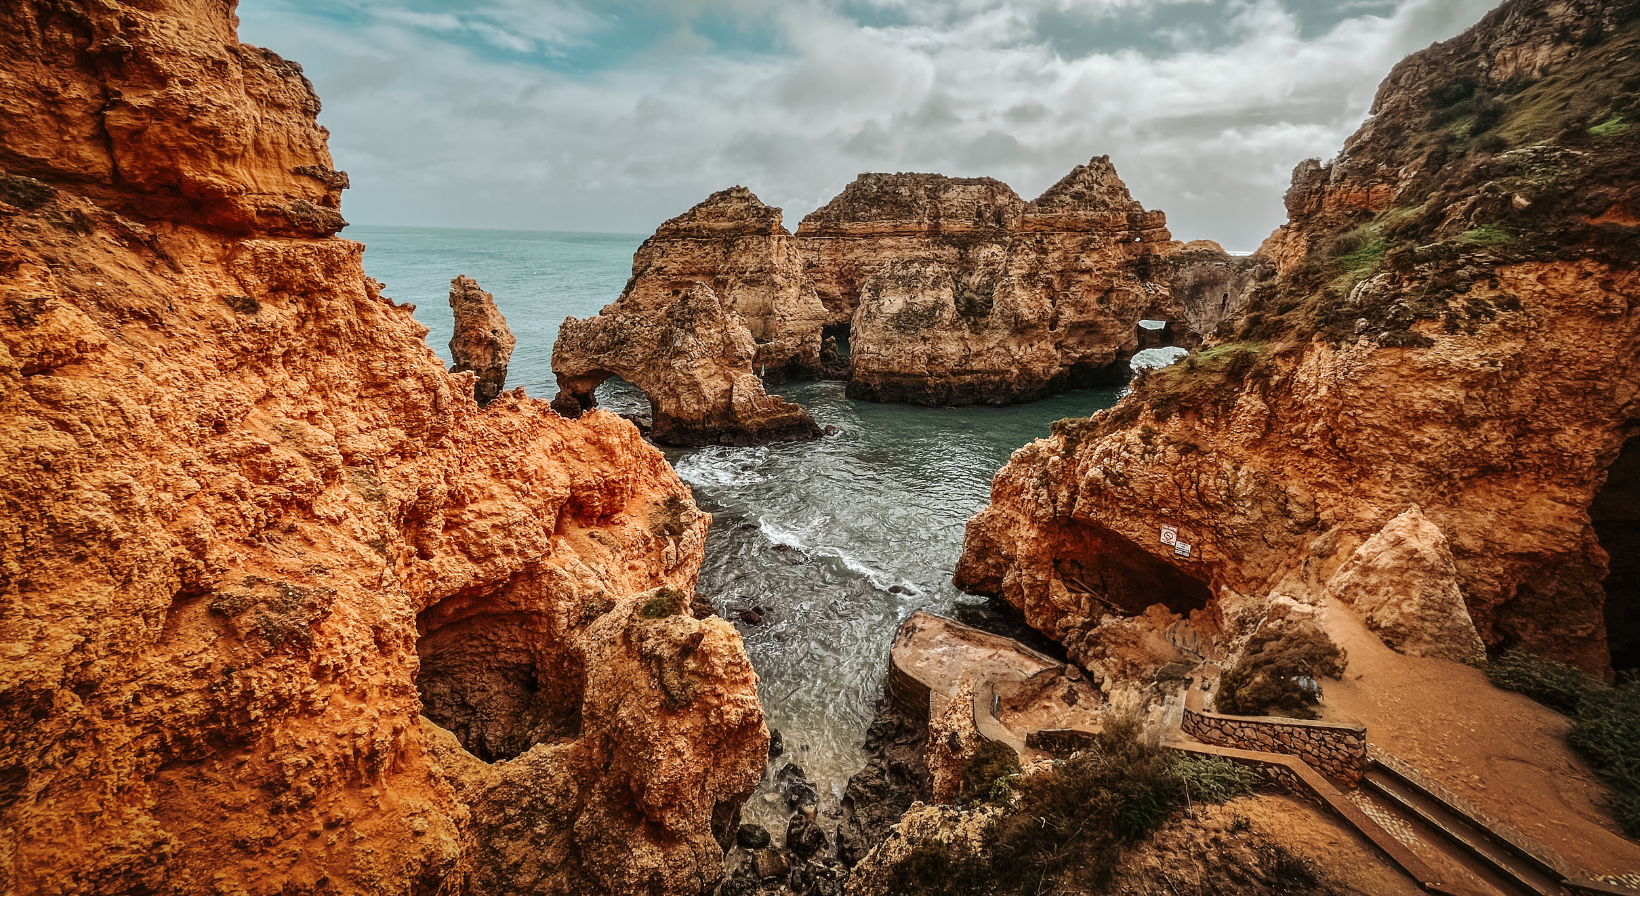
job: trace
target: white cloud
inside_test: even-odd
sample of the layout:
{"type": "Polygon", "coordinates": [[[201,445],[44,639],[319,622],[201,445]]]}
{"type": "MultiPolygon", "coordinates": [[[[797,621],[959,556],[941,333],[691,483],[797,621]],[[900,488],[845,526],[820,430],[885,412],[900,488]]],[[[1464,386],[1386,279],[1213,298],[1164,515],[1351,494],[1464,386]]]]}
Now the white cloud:
{"type": "Polygon", "coordinates": [[[876,4],[891,17],[863,26],[830,0],[772,3],[695,1],[688,11],[711,16],[678,18],[678,3],[638,10],[667,23],[634,21],[634,10],[501,0],[469,9],[437,9],[432,2],[361,6],[347,22],[318,16],[294,0],[244,0],[242,37],[303,62],[321,93],[338,166],[353,175],[344,210],[353,222],[646,232],[718,189],[741,183],[786,212],[788,228],[860,172],[908,170],[996,176],[1029,199],[1091,156],[1107,153],[1145,206],[1166,209],[1178,237],[1211,237],[1234,249],[1250,249],[1282,220],[1281,198],[1292,166],[1308,156],[1331,156],[1364,115],[1379,81],[1398,59],[1477,20],[1492,0],[1403,0],[1390,15],[1347,18],[1309,39],[1281,0],[1178,0],[1141,9],[1132,0],[951,0],[876,4]],[[1174,52],[1161,45],[1065,55],[1037,27],[1047,10],[1096,13],[1114,23],[1141,22],[1154,33],[1183,29],[1174,52]]]}

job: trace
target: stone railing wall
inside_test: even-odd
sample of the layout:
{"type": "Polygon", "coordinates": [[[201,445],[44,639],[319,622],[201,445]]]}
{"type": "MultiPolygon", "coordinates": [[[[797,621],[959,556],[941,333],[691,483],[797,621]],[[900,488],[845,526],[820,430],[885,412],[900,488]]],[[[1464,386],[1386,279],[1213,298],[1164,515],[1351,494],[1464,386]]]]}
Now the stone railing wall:
{"type": "Polygon", "coordinates": [[[1357,785],[1368,767],[1365,727],[1294,719],[1232,716],[1186,709],[1180,730],[1199,741],[1230,748],[1294,755],[1316,770],[1351,787],[1357,785]]]}

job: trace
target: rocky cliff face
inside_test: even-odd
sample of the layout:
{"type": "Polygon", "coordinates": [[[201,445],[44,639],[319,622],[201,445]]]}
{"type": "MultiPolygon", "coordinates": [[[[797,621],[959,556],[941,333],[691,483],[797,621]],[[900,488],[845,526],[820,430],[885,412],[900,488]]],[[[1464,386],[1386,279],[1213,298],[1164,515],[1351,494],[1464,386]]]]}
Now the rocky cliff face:
{"type": "MultiPolygon", "coordinates": [[[[1592,520],[1590,511],[1625,509],[1634,484],[1622,448],[1640,426],[1640,381],[1633,367],[1640,331],[1637,219],[1640,214],[1640,10],[1638,4],[1513,0],[1459,37],[1410,57],[1385,80],[1368,121],[1331,165],[1301,164],[1287,198],[1290,220],[1263,248],[1279,275],[1255,288],[1234,331],[1186,363],[1146,376],[1119,406],[1087,420],[1061,422],[1053,437],[1020,450],[996,479],[991,505],[971,522],[956,580],[966,590],[1002,597],[1089,666],[1109,674],[1144,671],[1142,612],[1163,612],[1220,641],[1242,630],[1243,595],[1281,594],[1312,601],[1362,544],[1415,504],[1449,550],[1466,614],[1490,652],[1517,647],[1601,673],[1613,663],[1606,619],[1633,607],[1607,598],[1608,574],[1634,571],[1635,562],[1610,562],[1632,531],[1620,514],[1592,520]]],[[[1613,638],[1633,630],[1614,621],[1613,638]]]]}
{"type": "MultiPolygon", "coordinates": [[[[1175,251],[1162,212],[1147,212],[1133,199],[1106,157],[1082,165],[1032,203],[1025,203],[997,180],[950,179],[932,174],[863,174],[832,202],[804,219],[798,231],[808,270],[833,322],[850,322],[850,398],[930,404],[1011,403],[1034,400],[1065,388],[1126,379],[1125,361],[1139,346],[1138,320],[1154,318],[1184,332],[1188,320],[1171,292],[1175,251]]],[[[1229,306],[1229,284],[1219,307],[1229,306]]]]}
{"type": "Polygon", "coordinates": [[[742,444],[818,437],[818,429],[803,408],[766,394],[759,377],[770,369],[813,375],[820,370],[824,310],[802,270],[801,260],[777,209],[766,207],[743,186],[717,193],[684,215],[664,223],[635,255],[633,274],[619,300],[588,320],[566,319],[554,346],[553,363],[561,394],[554,405],[568,415],[595,406],[594,389],[613,374],[641,388],[650,399],[655,440],[673,445],[742,444]]]}
{"type": "Polygon", "coordinates": [[[452,280],[449,301],[454,317],[454,331],[449,347],[454,364],[451,372],[473,372],[476,377],[474,388],[475,398],[480,407],[486,406],[500,394],[504,386],[508,365],[516,340],[490,294],[479,287],[477,281],[463,275],[452,280]]]}
{"type": "Polygon", "coordinates": [[[0,80],[9,101],[0,118],[0,703],[0,887],[9,893],[128,892],[701,891],[722,875],[717,840],[763,769],[768,746],[752,672],[732,627],[688,606],[708,522],[662,458],[625,421],[597,412],[573,423],[514,393],[478,409],[472,376],[447,374],[421,340],[427,332],[362,273],[359,244],[333,238],[342,175],[332,169],[312,92],[295,65],[236,41],[230,4],[177,0],[137,5],[18,2],[0,11],[0,80]]]}

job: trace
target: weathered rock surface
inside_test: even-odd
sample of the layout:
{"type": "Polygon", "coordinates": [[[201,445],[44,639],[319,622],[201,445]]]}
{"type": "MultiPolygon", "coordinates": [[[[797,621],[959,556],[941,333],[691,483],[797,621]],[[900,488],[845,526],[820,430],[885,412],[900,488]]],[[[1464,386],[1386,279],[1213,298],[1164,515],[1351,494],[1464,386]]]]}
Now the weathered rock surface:
{"type": "Polygon", "coordinates": [[[455,373],[470,372],[475,373],[474,395],[480,407],[486,406],[503,391],[508,364],[517,341],[490,294],[479,287],[477,281],[463,275],[452,280],[449,301],[455,319],[453,335],[449,345],[454,365],[451,371],[455,373]]]}
{"type": "Polygon", "coordinates": [[[1185,249],[1170,240],[1162,212],[1146,211],[1132,198],[1107,157],[1080,167],[1027,205],[1003,184],[991,179],[952,179],[930,174],[863,174],[829,204],[804,219],[797,233],[809,273],[833,323],[850,322],[850,398],[930,404],[1004,404],[1035,400],[1070,387],[1126,380],[1125,359],[1139,348],[1138,320],[1166,321],[1188,346],[1235,308],[1243,291],[1238,259],[1196,248],[1175,268],[1173,255],[1185,249]],[[1174,278],[1197,295],[1190,318],[1170,293],[1174,278]]]}
{"type": "Polygon", "coordinates": [[[0,557],[0,888],[9,893],[404,893],[426,891],[706,891],[714,886],[736,810],[763,770],[768,745],[750,664],[729,624],[650,605],[661,587],[687,603],[709,525],[664,459],[626,423],[602,412],[571,422],[511,392],[480,413],[468,377],[448,375],[421,340],[427,332],[362,273],[360,244],[332,238],[340,176],[331,170],[314,96],[294,64],[236,42],[230,3],[78,4],[24,1],[0,10],[0,79],[8,98],[0,123],[0,557]]]}
{"type": "Polygon", "coordinates": [[[1633,215],[1640,214],[1640,133],[1610,131],[1604,106],[1640,75],[1635,5],[1513,0],[1459,37],[1410,57],[1383,83],[1371,118],[1332,166],[1301,165],[1288,198],[1290,222],[1264,246],[1279,274],[1252,291],[1233,335],[1185,363],[1147,375],[1120,405],[1019,450],[995,481],[991,505],[970,523],[955,582],[965,590],[1003,598],[1098,676],[1120,672],[1133,650],[1133,617],[1160,605],[1216,644],[1243,630],[1224,615],[1227,599],[1276,593],[1313,601],[1358,546],[1412,504],[1447,538],[1467,614],[1490,651],[1518,647],[1599,673],[1610,667],[1603,613],[1609,550],[1625,519],[1592,521],[1588,510],[1602,486],[1635,483],[1617,465],[1624,442],[1640,429],[1640,381],[1632,360],[1640,346],[1640,247],[1633,215]],[[1531,62],[1506,68],[1510,83],[1490,73],[1500,62],[1531,62]]]}
{"type": "Polygon", "coordinates": [[[1392,520],[1357,549],[1326,585],[1328,591],[1354,608],[1373,632],[1395,651],[1415,656],[1440,657],[1468,664],[1485,660],[1485,649],[1469,617],[1458,582],[1458,575],[1446,537],[1414,506],[1392,520]]]}
{"type": "Polygon", "coordinates": [[[777,209],[766,207],[742,186],[717,193],[682,216],[669,220],[637,251],[632,275],[620,299],[589,320],[566,319],[553,349],[553,366],[561,393],[553,406],[569,416],[595,405],[594,389],[614,374],[642,389],[651,401],[654,440],[674,445],[744,444],[819,437],[819,429],[801,407],[766,394],[758,374],[770,369],[813,375],[820,370],[824,310],[803,273],[801,259],[777,209]]]}

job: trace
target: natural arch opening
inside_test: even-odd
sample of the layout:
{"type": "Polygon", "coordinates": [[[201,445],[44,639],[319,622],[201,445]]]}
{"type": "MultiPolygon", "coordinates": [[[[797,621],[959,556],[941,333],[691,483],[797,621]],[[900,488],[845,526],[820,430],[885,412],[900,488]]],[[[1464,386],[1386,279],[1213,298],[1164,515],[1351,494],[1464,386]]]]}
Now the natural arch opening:
{"type": "Polygon", "coordinates": [[[429,608],[418,616],[418,654],[420,662],[416,683],[425,717],[453,734],[465,749],[487,763],[516,757],[540,743],[579,735],[585,668],[574,651],[558,643],[550,618],[521,606],[534,595],[512,587],[485,598],[453,598],[429,608]]]}
{"type": "Polygon", "coordinates": [[[1607,480],[1588,510],[1600,545],[1610,558],[1609,573],[1603,584],[1605,593],[1604,616],[1612,667],[1616,671],[1640,668],[1640,439],[1631,438],[1626,442],[1608,473],[1607,480]]]}
{"type": "Polygon", "coordinates": [[[820,356],[822,378],[828,380],[848,380],[850,373],[851,345],[850,340],[851,326],[850,322],[823,325],[821,333],[822,341],[820,356]]]}

